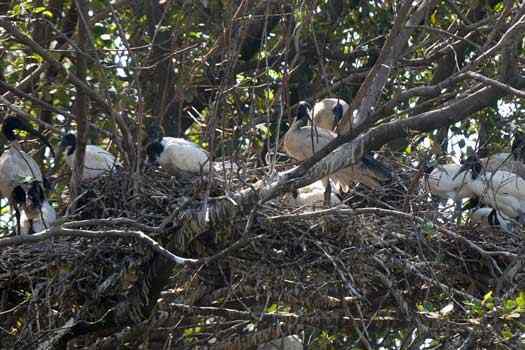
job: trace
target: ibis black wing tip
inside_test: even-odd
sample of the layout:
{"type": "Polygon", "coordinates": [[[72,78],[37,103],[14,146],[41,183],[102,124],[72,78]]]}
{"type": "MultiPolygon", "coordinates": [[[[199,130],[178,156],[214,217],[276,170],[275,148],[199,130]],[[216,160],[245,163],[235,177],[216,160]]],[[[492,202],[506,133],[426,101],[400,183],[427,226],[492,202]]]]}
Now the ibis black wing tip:
{"type": "Polygon", "coordinates": [[[380,161],[375,159],[372,155],[368,154],[363,156],[362,160],[363,164],[367,166],[370,169],[381,176],[387,182],[392,181],[393,177],[392,170],[384,163],[380,161]]]}

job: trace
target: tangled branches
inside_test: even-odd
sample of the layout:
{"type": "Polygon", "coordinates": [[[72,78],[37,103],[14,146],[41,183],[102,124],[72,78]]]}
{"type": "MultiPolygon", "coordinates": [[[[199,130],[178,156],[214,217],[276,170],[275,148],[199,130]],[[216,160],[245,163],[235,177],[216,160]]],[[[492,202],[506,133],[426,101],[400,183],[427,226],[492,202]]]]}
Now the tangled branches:
{"type": "MultiPolygon", "coordinates": [[[[359,343],[371,348],[401,340],[414,346],[430,339],[450,339],[450,346],[459,346],[464,342],[485,346],[503,341],[510,346],[519,342],[520,338],[504,339],[500,330],[485,327],[487,323],[514,331],[520,322],[504,312],[503,305],[516,298],[524,287],[521,243],[519,239],[490,229],[449,223],[445,215],[434,210],[425,193],[416,192],[392,199],[395,188],[385,188],[375,194],[357,186],[345,199],[347,204],[313,212],[306,209],[285,207],[278,199],[264,204],[248,217],[223,221],[223,225],[192,236],[180,229],[181,213],[201,204],[191,182],[176,180],[158,172],[147,172],[140,193],[132,193],[125,182],[132,180],[124,173],[102,178],[79,199],[78,207],[56,230],[89,232],[93,235],[56,234],[33,244],[18,244],[5,247],[0,260],[0,282],[2,293],[2,343],[4,347],[34,348],[37,344],[58,347],[70,338],[69,346],[85,348],[111,348],[119,344],[134,346],[146,343],[176,347],[247,348],[290,334],[310,335],[303,340],[312,346],[328,342],[341,347],[359,343]],[[140,232],[174,254],[194,259],[175,264],[152,245],[134,236],[133,232],[140,232]]],[[[224,194],[222,182],[217,181],[216,195],[224,194]]]]}

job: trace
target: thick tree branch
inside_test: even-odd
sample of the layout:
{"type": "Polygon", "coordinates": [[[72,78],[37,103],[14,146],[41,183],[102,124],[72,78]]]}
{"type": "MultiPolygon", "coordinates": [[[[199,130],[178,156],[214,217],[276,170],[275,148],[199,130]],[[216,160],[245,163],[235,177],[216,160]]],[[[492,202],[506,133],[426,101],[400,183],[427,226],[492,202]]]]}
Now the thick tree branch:
{"type": "Polygon", "coordinates": [[[434,8],[436,0],[424,0],[414,12],[407,22],[408,26],[404,26],[405,19],[411,7],[411,2],[407,1],[403,3],[399,13],[396,17],[392,30],[384,45],[380,55],[374,66],[361,86],[348,111],[338,128],[339,134],[348,134],[352,129],[368,123],[371,115],[377,110],[377,105],[383,89],[388,80],[389,75],[395,63],[401,56],[410,36],[415,29],[408,27],[420,23],[430,9],[434,8]]]}

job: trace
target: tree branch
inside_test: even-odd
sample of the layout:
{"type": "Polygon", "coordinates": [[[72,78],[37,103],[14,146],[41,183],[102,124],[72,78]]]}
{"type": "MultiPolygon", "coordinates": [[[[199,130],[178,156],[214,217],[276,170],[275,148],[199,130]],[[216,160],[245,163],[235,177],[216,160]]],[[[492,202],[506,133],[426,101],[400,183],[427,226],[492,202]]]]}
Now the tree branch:
{"type": "Polygon", "coordinates": [[[481,74],[474,72],[470,71],[465,74],[470,77],[487,85],[493,86],[501,89],[511,94],[515,95],[522,98],[525,98],[525,91],[514,88],[511,86],[494,79],[489,78],[481,74]]]}

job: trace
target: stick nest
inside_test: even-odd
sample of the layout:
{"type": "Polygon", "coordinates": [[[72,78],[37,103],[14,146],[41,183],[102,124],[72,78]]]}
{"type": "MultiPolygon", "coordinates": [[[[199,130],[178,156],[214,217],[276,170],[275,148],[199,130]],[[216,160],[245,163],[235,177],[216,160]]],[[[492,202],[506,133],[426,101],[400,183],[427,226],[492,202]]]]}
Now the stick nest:
{"type": "Polygon", "coordinates": [[[309,345],[320,345],[320,330],[332,336],[331,345],[345,347],[360,341],[360,333],[376,329],[387,340],[401,337],[401,330],[416,329],[430,337],[450,337],[460,345],[470,334],[470,341],[483,347],[505,341],[498,330],[486,326],[487,322],[509,328],[519,327],[520,319],[498,319],[498,307],[525,288],[522,239],[488,228],[454,224],[445,210],[435,208],[426,193],[413,184],[419,183],[417,171],[399,166],[397,172],[403,176],[393,185],[374,192],[358,186],[343,198],[347,204],[315,215],[310,208],[285,207],[276,198],[243,217],[226,219],[223,224],[177,243],[180,230],[168,220],[177,210],[202,209],[209,188],[211,197],[221,196],[253,184],[264,175],[264,169],[217,175],[212,179],[171,177],[159,170],[149,170],[140,177],[122,170],[114,175],[102,177],[85,188],[81,197],[76,199],[77,206],[61,224],[79,229],[100,232],[100,238],[62,237],[33,244],[14,245],[3,249],[0,259],[1,335],[2,348],[34,348],[53,338],[59,328],[72,319],[95,322],[121,302],[140,295],[142,299],[158,298],[151,318],[140,314],[130,327],[88,334],[69,343],[69,348],[111,348],[117,344],[125,344],[133,348],[141,344],[187,348],[200,345],[215,348],[250,348],[281,335],[300,333],[313,335],[309,345]],[[136,239],[103,237],[107,230],[139,230],[149,235],[174,254],[195,259],[218,256],[205,264],[170,266],[168,282],[155,292],[149,273],[155,259],[166,260],[136,239]],[[491,294],[492,309],[486,305],[489,290],[491,294]],[[240,240],[246,241],[234,249],[227,249],[240,240]]]}

